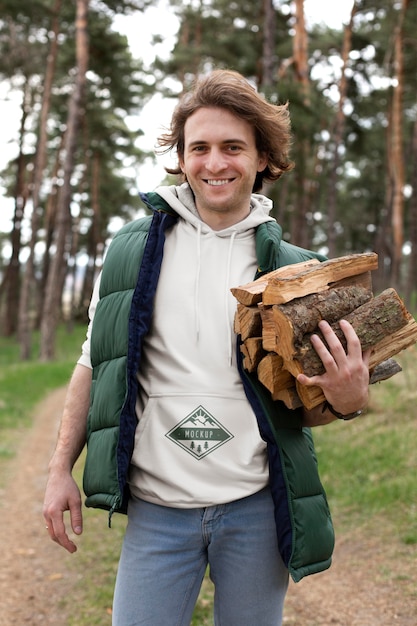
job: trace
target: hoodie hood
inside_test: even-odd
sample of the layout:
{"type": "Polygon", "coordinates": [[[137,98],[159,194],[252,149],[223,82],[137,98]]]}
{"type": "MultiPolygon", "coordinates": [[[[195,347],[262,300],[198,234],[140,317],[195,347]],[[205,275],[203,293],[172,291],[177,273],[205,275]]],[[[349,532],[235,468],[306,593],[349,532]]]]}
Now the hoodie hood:
{"type": "MultiPolygon", "coordinates": [[[[194,195],[188,183],[184,183],[179,186],[160,186],[154,191],[159,195],[171,206],[180,217],[197,228],[203,234],[214,231],[211,227],[201,220],[197,209],[195,205],[194,195]]],[[[260,194],[252,194],[250,205],[250,212],[248,216],[239,222],[219,231],[215,231],[218,236],[229,236],[233,233],[237,234],[245,232],[249,229],[255,228],[266,221],[275,221],[269,214],[273,205],[272,201],[268,198],[260,194]]]]}

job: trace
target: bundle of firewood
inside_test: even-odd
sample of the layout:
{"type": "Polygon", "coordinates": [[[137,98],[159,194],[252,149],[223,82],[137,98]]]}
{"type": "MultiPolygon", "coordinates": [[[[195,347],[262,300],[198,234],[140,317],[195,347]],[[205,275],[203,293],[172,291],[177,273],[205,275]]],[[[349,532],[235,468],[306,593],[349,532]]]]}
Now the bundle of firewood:
{"type": "Polygon", "coordinates": [[[370,383],[387,379],[402,369],[392,357],[417,342],[417,324],[402,302],[395,290],[390,288],[375,296],[372,290],[371,272],[377,268],[378,258],[374,253],[350,255],[322,262],[311,260],[275,270],[255,281],[231,290],[238,302],[235,320],[235,332],[241,335],[242,342],[243,366],[250,372],[256,372],[259,379],[270,391],[274,400],[282,400],[290,409],[303,405],[309,410],[325,400],[321,387],[307,387],[297,383],[296,378],[299,373],[304,373],[308,376],[324,373],[324,368],[310,341],[312,333],[317,334],[324,340],[318,327],[319,320],[328,321],[346,349],[346,341],[339,325],[340,319],[346,319],[351,323],[361,342],[363,351],[372,349],[370,364],[370,383]]]}

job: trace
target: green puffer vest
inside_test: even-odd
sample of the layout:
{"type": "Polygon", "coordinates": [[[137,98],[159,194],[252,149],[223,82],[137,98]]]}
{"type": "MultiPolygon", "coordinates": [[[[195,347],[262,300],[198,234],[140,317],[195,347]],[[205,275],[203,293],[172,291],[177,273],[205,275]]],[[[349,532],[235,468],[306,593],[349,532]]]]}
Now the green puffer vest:
{"type": "MultiPolygon", "coordinates": [[[[177,217],[161,197],[154,193],[142,197],[154,212],[153,217],[146,217],[126,225],[114,238],[108,250],[101,277],[100,296],[95,315],[91,340],[91,357],[93,368],[93,379],[87,433],[87,454],[84,472],[84,488],[87,506],[102,508],[114,512],[125,512],[129,495],[127,480],[137,421],[135,410],[137,387],[136,372],[140,366],[143,338],[147,333],[152,315],[153,301],[162,260],[165,231],[176,223],[177,217]]],[[[288,410],[283,403],[272,400],[270,394],[255,376],[244,371],[240,364],[240,371],[246,394],[256,416],[261,434],[267,445],[270,467],[270,484],[275,506],[275,518],[280,553],[295,583],[307,575],[325,570],[330,566],[334,542],[332,522],[325,493],[320,481],[311,432],[301,426],[301,411],[288,410]]],[[[276,222],[265,222],[256,229],[256,249],[259,265],[257,277],[279,267],[313,258],[325,259],[321,256],[281,241],[281,229],[276,222]]]]}

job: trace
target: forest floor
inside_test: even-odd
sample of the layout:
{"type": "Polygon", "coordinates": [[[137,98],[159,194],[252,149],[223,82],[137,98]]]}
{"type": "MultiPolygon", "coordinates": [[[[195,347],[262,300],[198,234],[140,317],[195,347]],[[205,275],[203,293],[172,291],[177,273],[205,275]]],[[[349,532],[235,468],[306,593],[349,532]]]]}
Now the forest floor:
{"type": "MultiPolygon", "coordinates": [[[[1,475],[0,526],[0,552],[2,556],[0,574],[0,626],[38,626],[66,626],[68,617],[65,612],[77,605],[76,588],[78,577],[75,556],[66,553],[49,539],[42,515],[42,503],[48,464],[55,442],[64,399],[65,388],[52,393],[38,406],[30,429],[21,432],[21,440],[17,453],[6,465],[5,475],[1,475]]],[[[417,626],[417,595],[405,581],[415,580],[417,570],[411,560],[401,559],[401,552],[411,548],[394,541],[381,541],[380,537],[360,529],[338,536],[332,567],[326,572],[308,577],[297,584],[291,583],[287,599],[284,626],[417,626]]]]}

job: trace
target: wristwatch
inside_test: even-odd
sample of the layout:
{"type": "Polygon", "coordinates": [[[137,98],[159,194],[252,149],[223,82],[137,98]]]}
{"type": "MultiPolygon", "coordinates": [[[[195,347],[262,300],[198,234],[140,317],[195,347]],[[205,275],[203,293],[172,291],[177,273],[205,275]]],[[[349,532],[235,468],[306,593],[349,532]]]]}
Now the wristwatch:
{"type": "Polygon", "coordinates": [[[352,420],[353,419],[359,416],[363,413],[363,409],[347,414],[343,414],[336,411],[328,401],[326,400],[323,405],[322,413],[327,409],[335,416],[339,419],[346,421],[352,420]]]}

